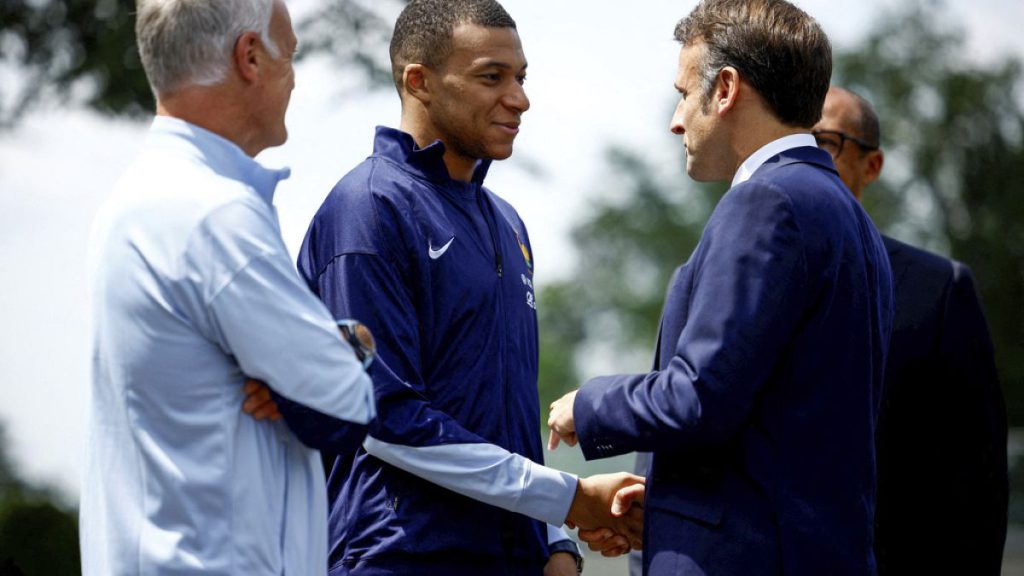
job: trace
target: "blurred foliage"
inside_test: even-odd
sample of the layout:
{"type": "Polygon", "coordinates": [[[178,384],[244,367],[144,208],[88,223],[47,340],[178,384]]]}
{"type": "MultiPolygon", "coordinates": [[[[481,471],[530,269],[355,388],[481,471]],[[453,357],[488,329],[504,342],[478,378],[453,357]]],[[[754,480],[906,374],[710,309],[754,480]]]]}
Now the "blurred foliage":
{"type": "Polygon", "coordinates": [[[923,1],[882,16],[859,47],[836,58],[835,83],[852,88],[873,103],[879,113],[887,162],[880,182],[865,190],[865,204],[882,229],[899,238],[932,249],[968,264],[976,276],[996,349],[996,361],[1007,402],[1008,414],[1012,425],[1024,425],[1024,266],[1024,204],[1018,197],[1024,184],[1024,84],[1021,61],[1016,57],[984,64],[970,60],[962,29],[945,23],[939,3],[923,1]]]}
{"type": "Polygon", "coordinates": [[[298,22],[296,26],[297,35],[300,40],[300,57],[318,54],[328,56],[335,65],[347,73],[357,72],[363,81],[360,86],[382,87],[393,85],[388,48],[395,20],[406,2],[402,0],[329,0],[318,10],[298,22]]]}
{"type": "Polygon", "coordinates": [[[59,576],[81,573],[78,536],[77,514],[64,505],[61,498],[51,489],[35,486],[20,478],[7,450],[8,444],[4,429],[0,425],[0,576],[10,576],[22,574],[29,576],[59,576]]]}
{"type": "MultiPolygon", "coordinates": [[[[998,63],[982,63],[969,59],[962,31],[946,21],[940,2],[915,1],[880,15],[860,44],[836,53],[834,83],[852,88],[873,103],[879,113],[887,159],[882,180],[866,189],[865,204],[880,228],[889,234],[961,260],[971,266],[977,279],[996,346],[996,358],[1012,424],[1024,425],[1024,230],[1024,203],[1015,198],[1024,183],[1024,110],[1020,61],[1010,56],[998,63]]],[[[600,201],[572,234],[580,262],[567,281],[547,285],[540,290],[542,407],[598,370],[635,371],[649,368],[664,291],[673,270],[689,257],[710,212],[723,190],[697,185],[682,174],[683,153],[680,141],[666,137],[664,146],[678,151],[678,171],[661,179],[649,153],[612,149],[608,154],[609,173],[598,176],[602,186],[590,196],[614,195],[614,201],[600,201]],[[644,354],[647,364],[639,366],[632,358],[644,354]]]]}
{"type": "Polygon", "coordinates": [[[580,384],[580,376],[593,376],[595,371],[577,369],[584,355],[614,371],[649,369],[665,290],[674,271],[685,260],[696,245],[704,223],[725,190],[724,184],[701,185],[689,180],[684,173],[682,144],[676,141],[675,169],[664,174],[643,155],[618,147],[608,149],[604,163],[607,173],[600,176],[603,185],[588,219],[574,228],[572,239],[579,257],[577,268],[569,279],[541,286],[538,302],[541,352],[540,387],[542,406],[580,384]]]}
{"type": "Polygon", "coordinates": [[[135,47],[133,0],[4,0],[0,5],[0,64],[11,66],[21,73],[21,81],[0,86],[0,129],[11,128],[32,107],[50,99],[62,104],[71,102],[83,103],[103,113],[141,116],[152,111],[155,105],[135,47]]]}
{"type": "MultiPolygon", "coordinates": [[[[0,67],[17,71],[17,80],[0,85],[0,130],[13,128],[30,108],[46,103],[83,104],[104,114],[143,118],[155,109],[155,102],[145,77],[135,44],[135,0],[4,0],[0,5],[0,67]]],[[[393,21],[404,2],[400,0],[331,0],[295,22],[301,48],[300,57],[316,54],[330,55],[332,61],[361,77],[360,87],[391,84],[387,48],[393,21]]]]}

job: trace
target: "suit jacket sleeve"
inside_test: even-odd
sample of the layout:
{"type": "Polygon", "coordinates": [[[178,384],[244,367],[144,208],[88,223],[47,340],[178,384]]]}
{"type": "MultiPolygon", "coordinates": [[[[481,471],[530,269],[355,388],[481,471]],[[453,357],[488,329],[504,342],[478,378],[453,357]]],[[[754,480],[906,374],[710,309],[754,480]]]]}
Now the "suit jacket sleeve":
{"type": "Polygon", "coordinates": [[[718,443],[731,437],[750,414],[758,394],[811,299],[802,233],[787,196],[780,189],[763,183],[747,182],[730,190],[717,207],[688,266],[693,267],[692,274],[679,274],[675,282],[692,282],[692,286],[671,286],[664,312],[688,315],[671,358],[662,360],[662,369],[645,374],[598,377],[582,385],[573,407],[576,429],[585,458],[601,458],[633,451],[647,451],[718,443]]]}

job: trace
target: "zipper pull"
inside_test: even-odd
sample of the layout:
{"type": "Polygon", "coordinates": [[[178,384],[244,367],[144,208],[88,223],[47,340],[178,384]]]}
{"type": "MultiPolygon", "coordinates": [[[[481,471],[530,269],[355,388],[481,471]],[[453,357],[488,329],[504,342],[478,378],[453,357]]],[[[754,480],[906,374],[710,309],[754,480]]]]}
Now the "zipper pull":
{"type": "Polygon", "coordinates": [[[496,254],[497,273],[499,278],[503,278],[503,272],[502,257],[500,253],[496,254]]]}

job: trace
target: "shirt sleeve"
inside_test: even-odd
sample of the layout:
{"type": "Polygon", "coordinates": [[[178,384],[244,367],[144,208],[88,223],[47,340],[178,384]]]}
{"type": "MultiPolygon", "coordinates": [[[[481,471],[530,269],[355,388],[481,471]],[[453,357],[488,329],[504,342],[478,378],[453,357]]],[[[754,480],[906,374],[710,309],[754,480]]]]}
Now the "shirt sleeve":
{"type": "Polygon", "coordinates": [[[190,256],[211,264],[207,274],[199,276],[209,279],[208,311],[213,330],[224,349],[234,356],[242,372],[267,383],[270,388],[285,398],[311,406],[324,413],[348,422],[367,424],[375,413],[371,382],[348,344],[344,342],[327,310],[303,283],[291,263],[274,221],[254,207],[236,203],[213,214],[201,231],[197,242],[204,254],[190,256]]]}
{"type": "Polygon", "coordinates": [[[548,545],[556,547],[550,552],[559,551],[563,551],[571,553],[578,557],[582,557],[582,553],[577,542],[570,537],[563,527],[547,524],[546,528],[547,532],[548,545]]]}
{"type": "Polygon", "coordinates": [[[694,280],[685,324],[666,369],[645,374],[599,377],[586,382],[578,392],[574,405],[574,417],[579,440],[586,458],[601,458],[633,451],[648,451],[713,444],[730,438],[750,413],[758,393],[794,329],[805,300],[798,295],[805,289],[807,275],[801,236],[787,197],[770,186],[746,184],[727,192],[709,223],[691,262],[694,280]]]}
{"type": "Polygon", "coordinates": [[[554,525],[563,524],[575,494],[577,480],[575,476],[549,468],[491,443],[465,428],[449,415],[432,405],[423,376],[417,312],[396,265],[375,254],[348,254],[335,257],[313,281],[314,288],[335,317],[355,318],[369,326],[377,341],[379,362],[371,366],[379,417],[372,425],[364,446],[368,453],[389,464],[465,496],[554,525]]]}

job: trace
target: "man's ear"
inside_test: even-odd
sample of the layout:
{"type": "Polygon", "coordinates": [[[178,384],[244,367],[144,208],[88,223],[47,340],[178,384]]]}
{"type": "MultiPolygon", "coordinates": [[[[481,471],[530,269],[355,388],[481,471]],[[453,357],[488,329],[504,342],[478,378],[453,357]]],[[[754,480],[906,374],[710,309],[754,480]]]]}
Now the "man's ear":
{"type": "Polygon", "coordinates": [[[869,151],[866,160],[866,164],[864,176],[865,180],[864,184],[867,185],[878,179],[882,170],[884,163],[884,153],[881,149],[877,150],[869,151]]]}
{"type": "Polygon", "coordinates": [[[737,101],[741,80],[738,72],[734,67],[728,66],[720,70],[717,77],[713,97],[713,103],[719,115],[723,116],[729,112],[735,105],[737,101]]]}
{"type": "Polygon", "coordinates": [[[405,92],[423,103],[428,103],[431,97],[430,90],[430,71],[423,64],[407,64],[403,72],[403,84],[405,92]]]}
{"type": "Polygon", "coordinates": [[[235,44],[233,54],[235,66],[243,80],[249,83],[255,82],[259,76],[259,72],[262,44],[258,34],[250,31],[243,34],[239,37],[235,44]]]}

